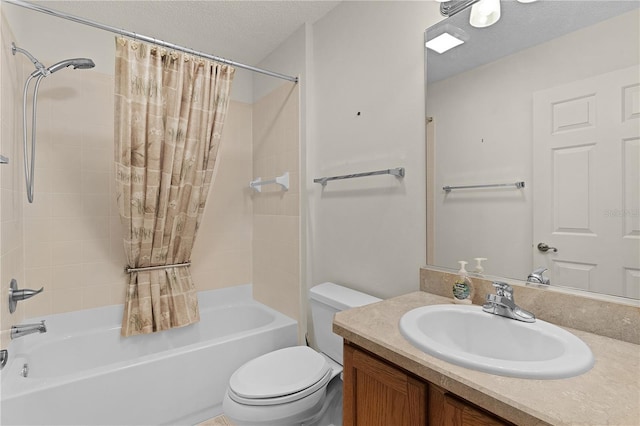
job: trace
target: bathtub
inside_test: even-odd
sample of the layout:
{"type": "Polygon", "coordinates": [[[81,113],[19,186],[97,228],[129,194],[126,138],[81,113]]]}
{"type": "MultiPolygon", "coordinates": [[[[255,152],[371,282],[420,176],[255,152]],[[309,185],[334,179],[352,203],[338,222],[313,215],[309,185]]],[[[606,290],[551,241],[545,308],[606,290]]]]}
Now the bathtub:
{"type": "Polygon", "coordinates": [[[27,322],[45,319],[48,331],[44,334],[32,334],[13,341],[9,347],[9,363],[0,373],[0,424],[5,425],[157,425],[196,424],[222,413],[221,403],[231,374],[241,365],[251,359],[267,352],[297,344],[297,322],[253,300],[250,285],[200,292],[199,299],[202,320],[194,325],[153,334],[126,338],[119,337],[123,306],[113,306],[31,319],[27,322]],[[28,367],[27,378],[21,374],[25,363],[28,367]]]}

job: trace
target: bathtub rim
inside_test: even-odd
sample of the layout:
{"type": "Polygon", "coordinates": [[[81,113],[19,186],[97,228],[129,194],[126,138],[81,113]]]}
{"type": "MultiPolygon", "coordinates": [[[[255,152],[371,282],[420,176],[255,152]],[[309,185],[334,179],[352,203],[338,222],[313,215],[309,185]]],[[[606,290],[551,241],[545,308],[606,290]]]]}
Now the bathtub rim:
{"type": "MultiPolygon", "coordinates": [[[[258,327],[203,341],[165,350],[161,352],[144,355],[135,358],[102,365],[98,367],[86,369],[62,376],[26,378],[18,376],[23,364],[27,359],[23,353],[28,351],[21,346],[39,346],[49,342],[30,344],[38,335],[28,336],[19,340],[12,341],[8,348],[18,346],[17,354],[10,357],[8,363],[0,373],[0,403],[34,392],[45,390],[76,381],[102,376],[113,372],[135,367],[156,360],[160,360],[241,339],[259,334],[268,330],[283,328],[298,324],[295,320],[276,310],[253,299],[251,283],[239,286],[204,291],[198,293],[198,300],[208,303],[215,301],[215,306],[206,306],[206,310],[213,309],[231,308],[242,305],[257,306],[273,316],[271,321],[258,327]],[[220,297],[216,298],[217,291],[220,297]]],[[[26,321],[38,321],[42,319],[71,317],[76,320],[83,315],[98,314],[116,310],[122,317],[123,305],[112,305],[102,307],[32,318],[26,321]]],[[[65,333],[58,336],[58,339],[66,339],[74,335],[65,333]]],[[[90,332],[91,328],[84,333],[90,332]]]]}

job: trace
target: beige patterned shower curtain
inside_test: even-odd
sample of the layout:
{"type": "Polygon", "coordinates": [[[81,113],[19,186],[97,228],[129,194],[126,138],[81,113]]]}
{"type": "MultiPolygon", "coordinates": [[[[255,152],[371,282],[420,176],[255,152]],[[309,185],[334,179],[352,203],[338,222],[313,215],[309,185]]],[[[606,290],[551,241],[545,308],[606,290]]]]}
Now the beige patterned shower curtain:
{"type": "MultiPolygon", "coordinates": [[[[211,183],[234,72],[232,67],[118,37],[116,42],[115,105],[115,155],[117,199],[120,216],[124,227],[124,245],[129,268],[190,263],[191,252],[202,215],[211,183]]],[[[148,333],[191,324],[199,320],[197,297],[189,267],[171,267],[163,269],[130,273],[121,334],[125,336],[148,333]]]]}

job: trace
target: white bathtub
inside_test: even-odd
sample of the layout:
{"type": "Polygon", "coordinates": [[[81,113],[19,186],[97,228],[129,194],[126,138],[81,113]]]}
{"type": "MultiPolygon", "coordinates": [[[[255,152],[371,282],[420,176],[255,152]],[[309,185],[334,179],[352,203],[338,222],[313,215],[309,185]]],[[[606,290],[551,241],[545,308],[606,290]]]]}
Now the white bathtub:
{"type": "Polygon", "coordinates": [[[0,374],[0,417],[2,425],[130,425],[195,424],[220,414],[223,397],[230,375],[243,363],[264,353],[297,344],[297,322],[251,299],[251,285],[199,293],[201,320],[198,324],[148,335],[125,338],[120,337],[121,305],[36,318],[28,321],[46,320],[48,333],[29,335],[13,341],[9,347],[9,362],[0,374]],[[30,371],[26,378],[20,374],[26,362],[30,371]]]}

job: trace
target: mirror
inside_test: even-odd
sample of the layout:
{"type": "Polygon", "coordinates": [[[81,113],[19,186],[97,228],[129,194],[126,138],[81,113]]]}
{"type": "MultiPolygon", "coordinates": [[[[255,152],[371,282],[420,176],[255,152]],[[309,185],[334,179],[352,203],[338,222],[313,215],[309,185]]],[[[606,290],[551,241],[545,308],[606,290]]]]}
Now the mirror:
{"type": "Polygon", "coordinates": [[[488,258],[483,264],[484,274],[526,281],[534,269],[547,268],[543,275],[553,285],[636,299],[640,298],[640,64],[640,14],[638,1],[539,1],[532,3],[501,1],[501,19],[490,27],[476,28],[469,26],[469,7],[425,31],[426,42],[447,30],[465,42],[441,54],[425,47],[427,120],[427,260],[430,265],[457,270],[458,260],[468,261],[467,271],[474,272],[477,258],[488,258]]]}

